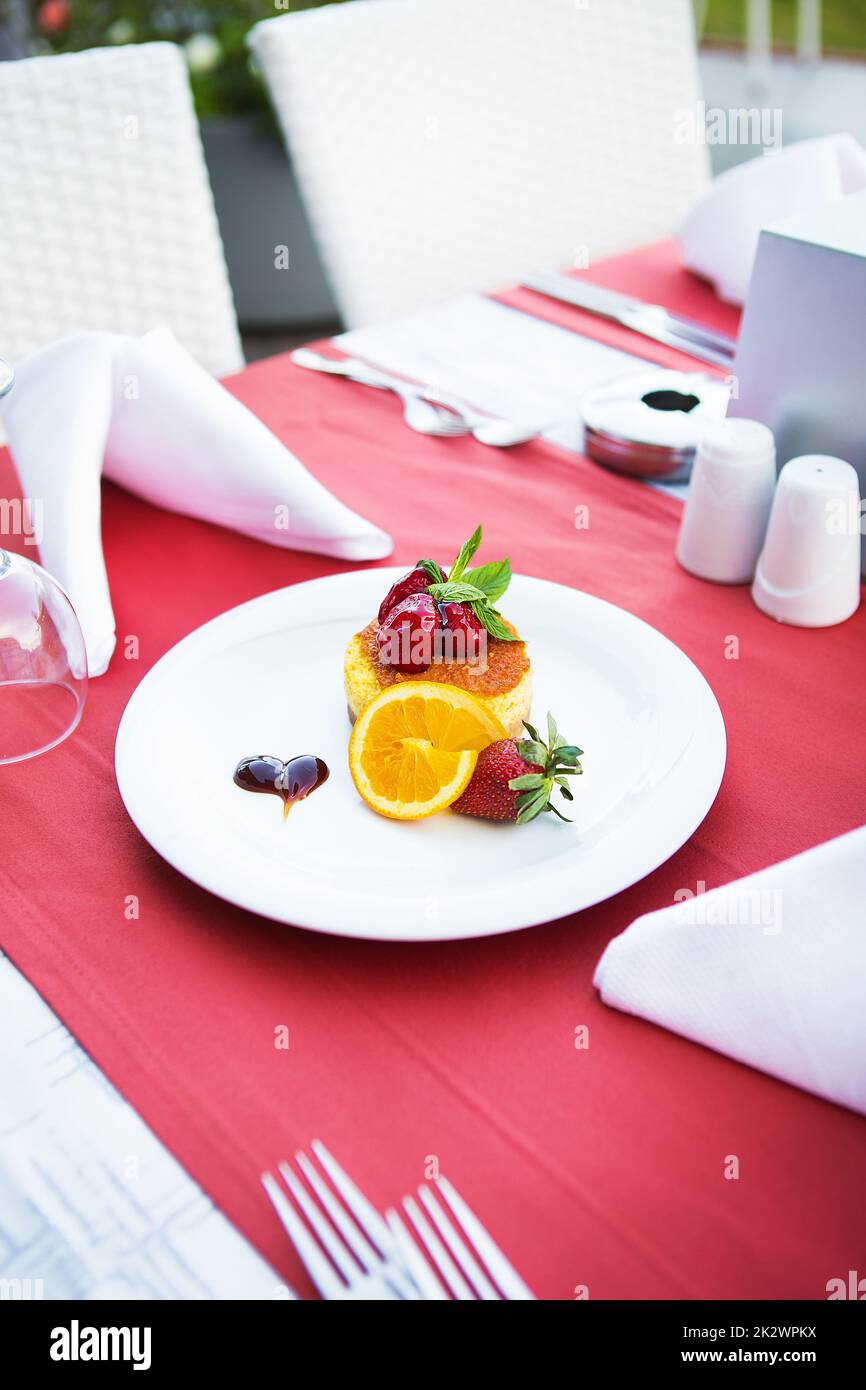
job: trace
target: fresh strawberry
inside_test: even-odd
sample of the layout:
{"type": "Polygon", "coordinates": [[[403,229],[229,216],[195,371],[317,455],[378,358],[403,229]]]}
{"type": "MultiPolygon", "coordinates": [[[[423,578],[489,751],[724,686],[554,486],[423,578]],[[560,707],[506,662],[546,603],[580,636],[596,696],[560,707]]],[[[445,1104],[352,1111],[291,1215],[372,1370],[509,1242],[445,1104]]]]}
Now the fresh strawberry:
{"type": "Polygon", "coordinates": [[[553,717],[548,714],[548,744],[544,743],[535,729],[525,722],[528,739],[497,741],[480,752],[473,775],[466,789],[450,809],[460,813],[487,819],[524,824],[543,812],[550,811],[563,820],[568,820],[550,800],[555,785],[567,801],[574,800],[565,778],[583,772],[579,762],[582,750],[570,744],[559,734],[553,717]]]}
{"type": "Polygon", "coordinates": [[[473,775],[466,789],[450,809],[463,814],[487,819],[513,822],[519,818],[516,803],[519,793],[510,787],[511,781],[527,775],[541,775],[542,765],[526,761],[518,751],[518,746],[514,739],[505,739],[492,744],[480,751],[473,775]]]}

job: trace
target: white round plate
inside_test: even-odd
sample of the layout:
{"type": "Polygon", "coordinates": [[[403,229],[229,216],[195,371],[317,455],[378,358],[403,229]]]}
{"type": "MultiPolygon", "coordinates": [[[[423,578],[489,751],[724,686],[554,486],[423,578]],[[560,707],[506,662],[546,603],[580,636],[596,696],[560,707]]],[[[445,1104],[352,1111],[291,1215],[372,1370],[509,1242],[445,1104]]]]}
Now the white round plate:
{"type": "Polygon", "coordinates": [[[584,593],[534,578],[515,576],[502,605],[527,642],[534,673],[533,722],[542,727],[550,708],[564,734],[585,750],[583,776],[573,780],[572,825],[548,814],[523,827],[479,821],[447,812],[413,824],[390,821],[369,810],[354,791],[347,765],[349,726],[342,676],[343,652],[349,637],[367,623],[400,570],[378,568],[293,585],[230,610],[183,639],[150,670],[131,697],[118,730],[115,757],[119,790],[131,818],[155,850],[184,875],[224,899],[281,922],[350,937],[413,941],[467,938],[520,929],[574,913],[629,887],[669,858],[701,823],[716,795],[725,765],[726,738],[720,709],[705,679],[677,647],[634,615],[584,593]],[[242,758],[262,753],[284,758],[308,752],[326,759],[331,778],[284,819],[277,797],[251,795],[233,785],[233,769],[242,758]]]}

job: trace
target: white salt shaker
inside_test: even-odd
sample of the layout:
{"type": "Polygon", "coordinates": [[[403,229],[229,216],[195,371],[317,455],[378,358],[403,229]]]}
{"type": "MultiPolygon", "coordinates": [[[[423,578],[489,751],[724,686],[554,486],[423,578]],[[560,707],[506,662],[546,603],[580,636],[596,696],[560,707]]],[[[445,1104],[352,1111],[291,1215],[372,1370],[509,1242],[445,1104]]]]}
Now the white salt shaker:
{"type": "Polygon", "coordinates": [[[751,595],[759,609],[779,621],[803,627],[827,627],[842,622],[854,614],[860,603],[860,500],[857,472],[847,461],[828,455],[799,456],[786,463],[780,474],[763,548],[756,569],[751,595]]]}
{"type": "Polygon", "coordinates": [[[700,437],[678,537],[676,555],[680,564],[693,574],[712,581],[731,584],[751,582],[764,539],[776,481],[775,443],[771,430],[763,423],[745,418],[727,418],[709,425],[700,437]]]}

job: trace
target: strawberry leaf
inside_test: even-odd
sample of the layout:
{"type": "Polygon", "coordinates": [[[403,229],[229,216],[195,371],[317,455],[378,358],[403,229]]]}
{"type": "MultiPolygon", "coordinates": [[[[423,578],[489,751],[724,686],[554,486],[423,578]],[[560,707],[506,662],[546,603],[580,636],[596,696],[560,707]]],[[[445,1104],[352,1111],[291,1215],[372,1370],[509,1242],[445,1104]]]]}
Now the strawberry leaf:
{"type": "Polygon", "coordinates": [[[548,807],[548,786],[544,785],[541,789],[536,792],[527,803],[523,805],[518,814],[517,823],[524,824],[533,819],[548,807]]]}
{"type": "Polygon", "coordinates": [[[556,748],[555,752],[556,760],[571,765],[576,764],[583,751],[575,745],[564,745],[556,748]]]}
{"type": "Polygon", "coordinates": [[[546,784],[533,794],[531,794],[531,799],[517,812],[517,826],[525,826],[528,820],[535,820],[535,816],[541,815],[542,811],[548,809],[548,794],[549,788],[546,784]]]}
{"type": "Polygon", "coordinates": [[[574,797],[566,778],[583,773],[578,761],[582,751],[576,745],[570,744],[558,732],[555,720],[550,712],[547,717],[548,743],[544,743],[534,726],[524,720],[524,727],[530,735],[530,739],[516,739],[514,745],[521,758],[540,767],[542,772],[524,774],[509,780],[509,788],[520,793],[515,799],[516,822],[523,824],[543,813],[550,812],[566,823],[572,823],[552,801],[553,791],[558,789],[566,802],[574,802],[574,797]]]}
{"type": "Polygon", "coordinates": [[[518,753],[526,762],[536,764],[543,767],[547,764],[548,751],[545,745],[539,741],[519,740],[516,745],[518,753]]]}

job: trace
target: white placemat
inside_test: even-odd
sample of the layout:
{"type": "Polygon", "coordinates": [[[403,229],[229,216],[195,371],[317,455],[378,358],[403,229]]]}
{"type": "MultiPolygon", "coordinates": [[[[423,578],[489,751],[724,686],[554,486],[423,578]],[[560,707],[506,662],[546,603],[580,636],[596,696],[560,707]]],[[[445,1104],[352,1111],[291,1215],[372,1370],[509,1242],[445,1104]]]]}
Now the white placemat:
{"type": "MultiPolygon", "coordinates": [[[[340,349],[383,368],[455,394],[480,409],[538,427],[545,438],[577,453],[583,450],[583,430],[578,407],[579,397],[590,387],[648,367],[647,361],[511,308],[480,294],[469,294],[409,317],[339,335],[334,341],[340,349]]],[[[682,482],[657,485],[676,496],[685,497],[686,487],[682,482]]]]}
{"type": "Polygon", "coordinates": [[[3,1059],[0,1093],[0,1299],[277,1299],[287,1296],[278,1276],[228,1222],[93,1063],[29,983],[5,956],[0,955],[0,1055],[3,1059]]]}

